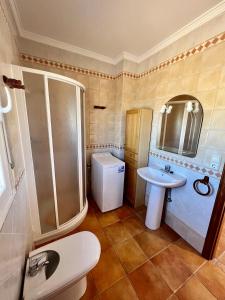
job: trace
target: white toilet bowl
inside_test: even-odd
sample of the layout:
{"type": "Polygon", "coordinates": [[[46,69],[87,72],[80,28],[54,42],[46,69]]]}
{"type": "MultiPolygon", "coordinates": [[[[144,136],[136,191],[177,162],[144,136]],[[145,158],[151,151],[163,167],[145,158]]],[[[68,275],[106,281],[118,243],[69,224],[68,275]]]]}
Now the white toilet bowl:
{"type": "Polygon", "coordinates": [[[60,300],[77,300],[81,298],[85,292],[86,288],[86,275],[97,263],[99,259],[101,250],[99,241],[95,235],[90,232],[85,231],[64,238],[37,249],[29,253],[29,258],[27,261],[24,284],[23,296],[25,300],[49,299],[60,300]],[[37,263],[40,269],[36,269],[37,263]],[[35,267],[31,269],[31,265],[35,267]]]}

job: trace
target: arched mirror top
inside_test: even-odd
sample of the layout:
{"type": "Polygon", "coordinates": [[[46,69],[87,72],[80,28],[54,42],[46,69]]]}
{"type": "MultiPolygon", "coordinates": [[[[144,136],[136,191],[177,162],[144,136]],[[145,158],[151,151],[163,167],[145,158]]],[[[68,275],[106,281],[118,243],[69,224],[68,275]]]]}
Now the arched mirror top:
{"type": "Polygon", "coordinates": [[[190,95],[185,94],[176,96],[171,99],[162,106],[160,110],[160,116],[159,131],[158,136],[157,147],[162,150],[178,154],[189,157],[195,157],[197,153],[203,118],[203,109],[201,104],[198,99],[190,95]]]}

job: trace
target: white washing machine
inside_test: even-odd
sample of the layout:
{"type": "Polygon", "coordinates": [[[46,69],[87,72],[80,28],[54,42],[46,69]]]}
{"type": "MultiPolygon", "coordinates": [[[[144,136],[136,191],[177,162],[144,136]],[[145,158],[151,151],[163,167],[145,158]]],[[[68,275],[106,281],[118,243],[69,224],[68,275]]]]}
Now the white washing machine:
{"type": "Polygon", "coordinates": [[[112,155],[112,154],[107,152],[105,153],[96,153],[92,154],[91,165],[91,177],[92,195],[100,210],[104,212],[112,210],[122,206],[123,202],[124,175],[125,169],[125,163],[112,155]]]}

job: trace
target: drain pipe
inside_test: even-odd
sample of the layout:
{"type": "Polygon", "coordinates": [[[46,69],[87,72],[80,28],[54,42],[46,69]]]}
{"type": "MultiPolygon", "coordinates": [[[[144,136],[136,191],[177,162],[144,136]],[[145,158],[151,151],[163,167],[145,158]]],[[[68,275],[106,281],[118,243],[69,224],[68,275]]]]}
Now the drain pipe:
{"type": "Polygon", "coordinates": [[[166,198],[167,202],[172,202],[171,193],[171,188],[168,188],[167,191],[167,200],[166,198]]]}

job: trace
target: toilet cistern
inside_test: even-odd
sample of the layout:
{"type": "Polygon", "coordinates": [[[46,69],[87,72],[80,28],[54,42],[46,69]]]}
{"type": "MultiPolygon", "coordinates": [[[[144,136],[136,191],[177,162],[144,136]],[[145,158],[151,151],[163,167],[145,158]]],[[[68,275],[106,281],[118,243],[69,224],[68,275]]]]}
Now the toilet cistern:
{"type": "Polygon", "coordinates": [[[37,258],[35,257],[30,257],[29,262],[29,269],[28,271],[30,276],[32,276],[32,277],[36,275],[43,267],[48,265],[49,264],[49,260],[47,260],[47,256],[44,254],[37,258]]]}
{"type": "Polygon", "coordinates": [[[151,187],[149,195],[147,211],[145,223],[146,226],[151,229],[154,230],[158,229],[160,226],[163,208],[165,192],[166,188],[174,188],[182,186],[186,183],[186,178],[183,176],[173,172],[171,172],[171,168],[168,164],[164,169],[159,168],[161,167],[155,166],[140,168],[137,171],[138,175],[143,179],[150,183],[151,187]]]}
{"type": "Polygon", "coordinates": [[[101,249],[99,241],[93,233],[87,231],[83,231],[66,237],[41,247],[30,252],[29,257],[27,261],[24,281],[23,296],[23,300],[79,300],[84,295],[87,285],[86,276],[95,266],[98,262],[100,257],[101,249]]]}

